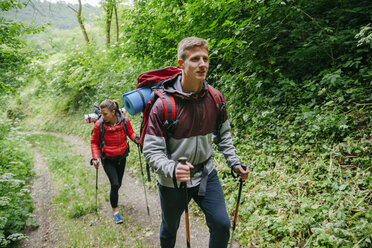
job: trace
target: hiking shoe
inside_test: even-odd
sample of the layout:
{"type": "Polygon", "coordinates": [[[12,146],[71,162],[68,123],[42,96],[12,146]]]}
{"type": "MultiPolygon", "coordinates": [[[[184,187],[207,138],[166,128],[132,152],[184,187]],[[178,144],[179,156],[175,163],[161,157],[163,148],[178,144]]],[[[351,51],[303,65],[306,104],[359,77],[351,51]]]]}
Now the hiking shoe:
{"type": "Polygon", "coordinates": [[[123,219],[119,212],[118,212],[114,214],[113,217],[113,218],[117,225],[118,224],[119,224],[123,222],[123,219]]]}

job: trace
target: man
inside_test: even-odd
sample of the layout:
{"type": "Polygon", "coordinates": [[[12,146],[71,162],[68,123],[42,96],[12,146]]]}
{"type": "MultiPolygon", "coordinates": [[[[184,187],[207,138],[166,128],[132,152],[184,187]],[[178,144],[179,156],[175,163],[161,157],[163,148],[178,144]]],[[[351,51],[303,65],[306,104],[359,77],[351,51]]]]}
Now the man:
{"type": "MultiPolygon", "coordinates": [[[[235,152],[230,132],[230,127],[225,109],[221,107],[222,115],[221,125],[217,125],[221,112],[217,109],[213,94],[209,90],[208,84],[205,80],[209,68],[208,45],[207,41],[197,37],[189,37],[182,40],[178,45],[178,64],[183,74],[163,83],[163,92],[174,97],[176,105],[176,118],[178,122],[171,134],[164,127],[164,106],[161,100],[157,99],[152,108],[146,133],[143,150],[146,160],[156,170],[162,211],[162,221],[160,231],[160,240],[162,248],[174,247],[181,216],[185,208],[184,191],[178,187],[183,182],[187,182],[187,187],[189,200],[193,198],[205,215],[210,232],[209,248],[227,247],[229,237],[230,221],[226,209],[224,197],[218,177],[211,158],[213,152],[212,145],[212,138],[216,144],[219,151],[223,153],[229,166],[245,181],[249,173],[248,167],[244,170],[235,152]],[[177,161],[181,157],[187,157],[187,164],[182,164],[177,161]]],[[[221,93],[215,90],[224,105],[225,101],[221,93]]]]}

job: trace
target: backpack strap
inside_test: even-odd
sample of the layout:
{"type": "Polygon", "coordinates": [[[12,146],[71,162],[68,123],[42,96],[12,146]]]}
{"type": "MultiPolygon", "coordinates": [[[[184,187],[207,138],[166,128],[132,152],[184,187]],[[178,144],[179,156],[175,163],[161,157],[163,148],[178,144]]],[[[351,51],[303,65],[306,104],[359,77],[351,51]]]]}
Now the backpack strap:
{"type": "Polygon", "coordinates": [[[217,90],[212,87],[213,86],[208,85],[208,89],[216,105],[216,106],[218,113],[215,125],[214,131],[215,137],[216,135],[217,140],[220,140],[220,135],[219,131],[221,128],[223,122],[224,116],[225,105],[222,101],[222,100],[221,96],[217,93],[217,90]]]}
{"type": "Polygon", "coordinates": [[[127,124],[125,115],[120,111],[122,110],[119,110],[120,113],[123,120],[123,128],[126,139],[127,137],[127,124]]]}
{"type": "Polygon", "coordinates": [[[168,139],[172,136],[174,127],[178,124],[178,120],[176,120],[176,105],[175,100],[173,96],[167,94],[161,90],[159,90],[154,93],[162,100],[162,101],[164,108],[164,121],[163,125],[166,131],[167,135],[167,139],[168,139]]]}
{"type": "MultiPolygon", "coordinates": [[[[174,127],[178,124],[179,120],[176,120],[176,106],[174,98],[172,95],[164,94],[162,94],[161,99],[163,103],[164,109],[164,120],[165,118],[164,126],[166,130],[167,135],[166,140],[167,154],[170,154],[169,148],[169,144],[168,144],[170,137],[172,137],[174,131],[174,127]]],[[[175,170],[174,168],[173,177],[173,183],[175,188],[179,188],[178,187],[175,175],[175,170]]]]}
{"type": "MultiPolygon", "coordinates": [[[[127,123],[125,115],[119,110],[120,113],[122,117],[123,121],[122,120],[123,124],[123,132],[124,130],[125,139],[126,143],[128,143],[127,139],[127,123]]],[[[128,145],[126,153],[128,154],[130,150],[128,149],[130,149],[129,144],[128,145]]]]}
{"type": "Polygon", "coordinates": [[[219,94],[217,94],[216,88],[215,90],[212,86],[208,85],[208,89],[213,98],[213,100],[214,100],[218,111],[220,111],[222,104],[222,100],[219,94]]]}
{"type": "Polygon", "coordinates": [[[99,120],[99,126],[100,124],[99,131],[99,147],[104,146],[106,146],[104,139],[104,135],[105,131],[104,126],[104,121],[102,117],[100,117],[99,120]]]}
{"type": "Polygon", "coordinates": [[[143,112],[146,105],[145,98],[141,91],[140,90],[136,88],[135,91],[136,89],[136,93],[137,91],[140,96],[142,101],[143,107],[142,112],[143,112]]]}
{"type": "Polygon", "coordinates": [[[99,151],[101,159],[102,160],[106,157],[104,152],[102,151],[102,147],[106,146],[104,139],[105,128],[104,127],[104,121],[102,117],[102,115],[99,119],[99,143],[98,141],[99,147],[99,151]]]}
{"type": "MultiPolygon", "coordinates": [[[[166,137],[165,141],[166,141],[167,154],[170,154],[169,145],[169,139],[173,136],[174,130],[179,121],[180,120],[176,120],[176,105],[174,97],[171,95],[169,95],[164,92],[160,90],[159,90],[155,93],[159,96],[163,103],[164,109],[164,120],[163,126],[165,129],[166,133],[166,137]]],[[[173,182],[175,186],[176,189],[177,187],[177,183],[175,180],[175,174],[173,177],[173,182]]]]}
{"type": "Polygon", "coordinates": [[[176,107],[174,98],[172,95],[164,94],[163,93],[164,98],[163,96],[162,99],[164,107],[165,120],[169,122],[168,123],[175,121],[176,115],[176,107]]]}

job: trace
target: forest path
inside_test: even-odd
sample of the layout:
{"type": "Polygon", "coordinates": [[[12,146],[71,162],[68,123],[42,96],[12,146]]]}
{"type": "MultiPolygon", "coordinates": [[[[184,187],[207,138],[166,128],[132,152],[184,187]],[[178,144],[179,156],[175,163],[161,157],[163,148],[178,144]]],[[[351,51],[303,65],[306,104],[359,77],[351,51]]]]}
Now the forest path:
{"type": "MultiPolygon", "coordinates": [[[[145,247],[160,247],[159,236],[159,231],[161,220],[161,209],[157,190],[150,190],[146,187],[150,212],[150,216],[148,216],[143,186],[142,182],[139,182],[129,174],[129,170],[126,170],[120,190],[119,203],[119,207],[127,216],[130,220],[125,220],[129,224],[126,228],[124,225],[113,225],[107,228],[118,227],[123,229],[123,236],[131,227],[131,223],[144,228],[137,230],[138,238],[145,247]]],[[[63,231],[60,227],[57,219],[52,216],[53,212],[53,207],[50,202],[54,195],[51,185],[48,168],[42,157],[42,153],[35,148],[35,163],[36,175],[32,190],[32,196],[35,203],[35,218],[40,225],[38,229],[27,233],[29,238],[22,242],[22,247],[59,247],[63,241],[63,231]]],[[[202,248],[208,247],[209,233],[208,229],[204,222],[204,218],[195,216],[191,214],[190,219],[191,246],[202,248]]],[[[67,145],[71,145],[74,151],[83,157],[87,170],[92,170],[92,175],[96,176],[93,167],[88,166],[91,156],[90,145],[82,139],[76,136],[53,133],[47,133],[58,137],[62,137],[67,145]]],[[[108,200],[109,188],[109,181],[101,165],[98,171],[98,187],[105,187],[104,194],[99,194],[98,199],[99,205],[103,206],[99,210],[100,217],[97,221],[103,218],[112,220],[112,212],[110,204],[108,200]]],[[[185,221],[182,216],[180,227],[178,231],[176,247],[186,247],[185,225],[185,221]]],[[[132,153],[138,150],[132,149],[132,153]]],[[[239,247],[235,243],[233,247],[239,247]]],[[[122,247],[119,243],[118,247],[122,247]]],[[[144,162],[142,156],[142,163],[144,162]]]]}
{"type": "Polygon", "coordinates": [[[56,247],[56,244],[59,243],[60,231],[60,220],[54,218],[53,214],[55,206],[53,205],[52,200],[55,194],[55,190],[53,189],[50,174],[45,160],[42,155],[42,152],[33,146],[34,156],[34,167],[35,175],[32,187],[31,194],[34,204],[34,212],[35,220],[40,226],[34,230],[26,230],[27,240],[20,241],[20,247],[24,248],[35,247],[45,248],[52,247],[56,247]]]}

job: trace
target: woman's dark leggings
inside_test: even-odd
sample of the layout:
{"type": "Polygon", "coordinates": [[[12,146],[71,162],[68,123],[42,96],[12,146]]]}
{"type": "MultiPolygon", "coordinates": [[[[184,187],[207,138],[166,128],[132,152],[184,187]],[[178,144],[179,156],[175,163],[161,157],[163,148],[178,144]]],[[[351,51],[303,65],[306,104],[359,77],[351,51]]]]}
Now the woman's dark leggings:
{"type": "Polygon", "coordinates": [[[109,179],[111,185],[110,196],[110,201],[112,208],[117,208],[118,206],[118,192],[121,185],[124,174],[125,167],[126,163],[126,158],[124,157],[121,159],[112,159],[108,157],[102,160],[103,167],[109,179]]]}

